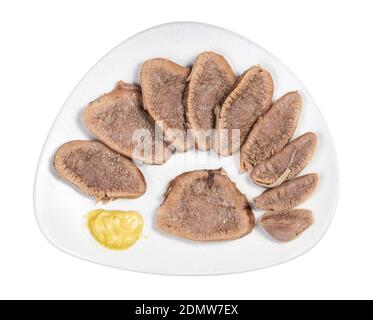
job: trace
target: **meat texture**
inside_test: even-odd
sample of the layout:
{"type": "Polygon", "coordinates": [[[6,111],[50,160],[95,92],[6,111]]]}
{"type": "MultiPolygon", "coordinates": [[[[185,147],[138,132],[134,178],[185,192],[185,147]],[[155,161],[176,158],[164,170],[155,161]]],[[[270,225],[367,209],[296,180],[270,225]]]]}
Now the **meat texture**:
{"type": "Polygon", "coordinates": [[[295,210],[290,210],[271,212],[266,212],[262,217],[260,223],[263,228],[275,239],[281,242],[287,242],[295,239],[313,224],[313,216],[311,210],[301,209],[293,209],[295,210]]]}
{"type": "Polygon", "coordinates": [[[317,186],[318,182],[318,174],[312,173],[294,179],[287,182],[279,186],[265,191],[260,195],[254,199],[254,204],[257,208],[265,210],[274,210],[272,211],[287,210],[293,208],[297,206],[306,200],[315,190],[317,186]]]}
{"type": "Polygon", "coordinates": [[[171,145],[175,149],[183,152],[188,150],[192,146],[192,142],[187,138],[187,127],[185,114],[184,95],[190,70],[179,65],[169,60],[160,58],[145,61],[141,69],[141,84],[144,102],[146,108],[151,116],[164,133],[166,139],[171,145]]]}
{"type": "Polygon", "coordinates": [[[166,193],[164,201],[157,213],[157,224],[160,229],[168,233],[185,238],[198,241],[231,240],[239,238],[251,232],[255,224],[255,219],[247,199],[236,187],[226,174],[224,170],[201,170],[184,173],[175,178],[170,184],[166,193]]]}
{"type": "Polygon", "coordinates": [[[266,113],[256,122],[248,136],[246,142],[242,145],[240,157],[241,165],[241,171],[251,171],[253,167],[269,158],[282,149],[290,140],[294,133],[298,123],[300,115],[302,102],[301,97],[298,92],[290,92],[282,97],[274,103],[266,113]]]}
{"type": "Polygon", "coordinates": [[[223,56],[213,52],[203,52],[197,58],[193,66],[190,76],[186,94],[187,118],[189,128],[193,129],[193,133],[196,141],[197,148],[201,150],[209,150],[212,145],[215,122],[214,110],[218,105],[222,104],[225,98],[230,92],[236,80],[235,73],[223,56]]]}
{"type": "Polygon", "coordinates": [[[82,191],[98,200],[107,200],[119,198],[137,198],[146,192],[146,183],[144,177],[140,171],[131,160],[113,151],[100,142],[96,141],[71,141],[62,145],[55,154],[54,165],[57,172],[64,178],[77,187],[82,191]]]}
{"type": "Polygon", "coordinates": [[[155,123],[143,108],[142,103],[141,89],[137,86],[132,85],[119,81],[115,89],[111,92],[100,97],[88,105],[84,111],[83,118],[86,127],[101,141],[117,152],[133,159],[139,160],[147,164],[162,164],[169,159],[171,152],[167,145],[155,134],[155,123]]]}
{"type": "Polygon", "coordinates": [[[269,108],[272,102],[274,87],[273,81],[270,73],[259,66],[254,66],[249,69],[241,76],[234,89],[225,100],[221,108],[216,109],[217,120],[216,125],[218,139],[216,139],[215,149],[218,154],[227,156],[238,151],[243,142],[245,141],[251,129],[261,115],[263,115],[269,108]],[[239,134],[239,139],[235,138],[234,134],[239,134]]]}
{"type": "Polygon", "coordinates": [[[274,156],[255,166],[250,175],[251,179],[257,184],[269,188],[276,187],[284,182],[294,178],[302,171],[312,158],[317,145],[317,135],[311,132],[309,132],[297,138],[292,141],[276,154],[274,156]]]}

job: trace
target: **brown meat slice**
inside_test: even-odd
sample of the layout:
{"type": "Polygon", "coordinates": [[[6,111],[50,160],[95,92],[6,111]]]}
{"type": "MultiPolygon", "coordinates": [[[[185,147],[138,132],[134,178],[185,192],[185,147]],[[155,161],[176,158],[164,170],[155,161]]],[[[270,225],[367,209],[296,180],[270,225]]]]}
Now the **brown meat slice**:
{"type": "Polygon", "coordinates": [[[214,111],[215,107],[223,103],[224,99],[229,93],[233,87],[236,80],[235,74],[231,67],[224,57],[214,52],[203,52],[197,58],[193,66],[189,79],[186,97],[187,99],[187,112],[186,114],[189,128],[193,129],[194,136],[196,141],[197,148],[201,150],[208,150],[211,148],[213,136],[213,130],[215,126],[215,118],[214,111]]]}
{"type": "Polygon", "coordinates": [[[83,118],[86,127],[101,141],[117,152],[133,159],[139,160],[148,164],[162,164],[169,159],[171,152],[169,148],[155,135],[155,123],[143,108],[142,103],[141,89],[137,86],[132,85],[119,81],[116,87],[112,92],[105,94],[89,104],[84,111],[83,118]]]}
{"type": "Polygon", "coordinates": [[[317,186],[318,182],[318,174],[312,173],[296,178],[285,183],[279,186],[265,191],[260,195],[254,199],[254,204],[257,208],[265,210],[274,210],[272,211],[287,210],[293,208],[305,201],[315,190],[317,186]]]}
{"type": "Polygon", "coordinates": [[[229,179],[224,170],[201,170],[184,173],[175,178],[170,184],[166,193],[164,201],[157,213],[157,224],[160,229],[168,233],[185,238],[198,241],[231,240],[239,238],[251,232],[255,224],[255,219],[247,199],[237,188],[233,182],[229,179]]]}
{"type": "Polygon", "coordinates": [[[251,171],[253,167],[269,158],[284,147],[290,140],[294,133],[298,123],[301,111],[302,101],[300,94],[296,92],[290,92],[285,95],[275,102],[265,114],[256,122],[248,136],[246,142],[242,145],[240,157],[241,165],[241,171],[251,171]]]}
{"type": "Polygon", "coordinates": [[[217,120],[216,126],[218,137],[215,146],[216,152],[221,155],[227,156],[238,151],[240,147],[246,139],[251,129],[261,115],[265,113],[269,108],[272,102],[274,87],[273,81],[270,73],[259,66],[253,66],[244,73],[240,78],[234,89],[225,100],[221,108],[216,108],[217,120]],[[233,129],[239,133],[239,140],[232,138],[233,129]]]}
{"type": "Polygon", "coordinates": [[[100,142],[96,141],[71,141],[62,145],[55,154],[54,163],[55,168],[61,176],[76,186],[82,191],[98,200],[107,200],[119,198],[137,198],[146,192],[146,183],[144,177],[140,171],[131,160],[113,151],[100,142]]]}
{"type": "Polygon", "coordinates": [[[284,182],[294,178],[304,169],[311,159],[317,145],[317,136],[313,132],[309,132],[297,138],[292,141],[276,154],[274,156],[255,166],[250,175],[251,179],[257,184],[268,188],[272,188],[280,185],[284,182]]]}
{"type": "Polygon", "coordinates": [[[263,228],[275,239],[281,242],[287,242],[295,239],[313,224],[313,216],[311,210],[301,209],[289,210],[282,211],[270,212],[266,212],[262,217],[260,223],[263,228]]]}
{"type": "Polygon", "coordinates": [[[166,139],[176,150],[184,152],[190,148],[192,144],[187,138],[187,127],[185,115],[184,95],[190,70],[179,65],[167,59],[158,58],[145,61],[141,69],[141,84],[144,102],[145,106],[149,113],[163,131],[166,139]]]}

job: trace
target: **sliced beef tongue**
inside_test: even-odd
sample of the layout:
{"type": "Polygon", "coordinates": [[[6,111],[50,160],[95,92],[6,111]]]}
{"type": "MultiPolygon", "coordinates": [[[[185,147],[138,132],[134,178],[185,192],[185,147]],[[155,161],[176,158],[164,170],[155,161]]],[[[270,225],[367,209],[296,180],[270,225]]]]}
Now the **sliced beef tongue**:
{"type": "Polygon", "coordinates": [[[155,124],[151,117],[143,108],[142,96],[140,87],[129,84],[119,81],[116,87],[112,92],[105,94],[89,104],[84,111],[83,118],[85,125],[94,136],[114,150],[125,156],[141,161],[147,164],[162,164],[169,159],[171,152],[165,143],[156,135],[155,124]]]}
{"type": "Polygon", "coordinates": [[[184,101],[184,93],[186,89],[190,69],[181,66],[169,60],[161,58],[156,58],[144,62],[141,69],[141,84],[144,102],[146,108],[151,116],[164,133],[165,137],[172,147],[179,151],[185,152],[192,146],[192,142],[188,140],[184,101]]]}
{"type": "Polygon", "coordinates": [[[201,150],[209,150],[213,142],[215,123],[216,121],[214,111],[217,106],[222,104],[227,95],[230,93],[236,80],[236,75],[224,57],[214,52],[203,52],[197,58],[193,66],[189,79],[188,87],[185,95],[186,99],[187,112],[186,114],[189,128],[193,129],[193,135],[196,141],[197,148],[201,150]]]}
{"type": "Polygon", "coordinates": [[[240,147],[246,139],[251,129],[258,119],[261,116],[268,110],[272,102],[274,87],[273,81],[270,73],[259,66],[253,66],[244,73],[239,79],[234,89],[225,100],[221,108],[216,109],[217,120],[216,118],[217,139],[215,139],[215,149],[218,154],[227,156],[238,151],[240,147]],[[238,134],[238,138],[235,138],[234,134],[238,134]]]}
{"type": "Polygon", "coordinates": [[[254,168],[250,174],[251,179],[257,184],[268,188],[272,188],[281,185],[282,183],[294,178],[304,169],[311,159],[317,145],[317,138],[316,134],[312,132],[308,132],[295,139],[289,143],[281,150],[272,157],[254,167],[254,168]]]}
{"type": "Polygon", "coordinates": [[[229,179],[224,170],[201,170],[184,173],[176,177],[170,184],[166,193],[164,201],[157,213],[157,224],[159,228],[165,232],[181,237],[198,241],[230,240],[239,238],[251,232],[255,224],[255,219],[247,199],[237,188],[233,182],[229,179]]]}
{"type": "Polygon", "coordinates": [[[146,183],[144,177],[141,172],[131,160],[117,153],[98,141],[71,141],[62,145],[55,154],[54,163],[55,169],[60,175],[85,193],[99,200],[107,200],[119,198],[137,198],[146,192],[146,183]]]}
{"type": "Polygon", "coordinates": [[[241,171],[251,171],[253,167],[271,157],[285,146],[291,139],[298,124],[302,105],[302,100],[300,94],[297,92],[290,92],[285,95],[276,101],[270,108],[254,125],[241,149],[240,157],[241,165],[241,171]]]}
{"type": "Polygon", "coordinates": [[[316,189],[319,179],[317,173],[312,173],[306,175],[295,178],[284,183],[272,189],[268,189],[258,196],[254,198],[254,203],[257,208],[265,210],[271,210],[275,211],[292,209],[307,200],[316,189]]]}

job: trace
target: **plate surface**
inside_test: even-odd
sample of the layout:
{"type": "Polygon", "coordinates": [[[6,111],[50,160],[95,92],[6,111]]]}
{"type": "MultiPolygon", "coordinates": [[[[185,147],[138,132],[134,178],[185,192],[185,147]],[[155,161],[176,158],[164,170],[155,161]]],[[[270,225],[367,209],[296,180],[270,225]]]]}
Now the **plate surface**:
{"type": "MultiPolygon", "coordinates": [[[[36,216],[41,230],[48,240],[58,248],[69,254],[92,262],[133,271],[174,275],[201,275],[243,272],[275,265],[296,257],[312,248],[324,235],[334,215],[338,193],[338,166],[333,142],[325,121],[307,90],[288,68],[265,50],[241,36],[221,28],[198,23],[180,22],[157,26],[138,34],[124,42],[99,61],[84,77],[67,100],[54,123],[41,154],[34,187],[34,204],[36,216]],[[184,240],[160,232],[155,226],[156,211],[163,199],[163,194],[169,181],[183,172],[199,169],[212,169],[223,167],[251,203],[253,197],[261,193],[264,189],[254,185],[245,174],[240,174],[238,156],[220,158],[213,152],[200,152],[190,151],[184,154],[175,154],[165,165],[159,166],[140,165],[149,187],[144,196],[133,200],[116,200],[103,205],[81,193],[57,176],[52,165],[54,153],[60,145],[69,140],[92,138],[83,126],[81,118],[83,107],[102,94],[111,91],[117,80],[138,83],[140,66],[147,59],[157,57],[169,58],[182,65],[191,65],[198,53],[211,50],[224,55],[238,75],[254,64],[259,64],[271,72],[275,82],[275,99],[292,90],[299,90],[304,101],[300,124],[294,137],[308,131],[315,131],[319,138],[318,148],[312,160],[303,173],[316,172],[321,176],[318,190],[300,207],[310,209],[314,212],[315,224],[299,238],[286,244],[281,244],[272,240],[258,227],[249,235],[236,241],[201,243],[184,240]],[[96,208],[134,210],[141,212],[145,222],[143,237],[129,250],[119,252],[107,250],[95,242],[85,227],[85,213],[96,208]]],[[[262,212],[254,210],[256,218],[260,218],[262,212]]]]}

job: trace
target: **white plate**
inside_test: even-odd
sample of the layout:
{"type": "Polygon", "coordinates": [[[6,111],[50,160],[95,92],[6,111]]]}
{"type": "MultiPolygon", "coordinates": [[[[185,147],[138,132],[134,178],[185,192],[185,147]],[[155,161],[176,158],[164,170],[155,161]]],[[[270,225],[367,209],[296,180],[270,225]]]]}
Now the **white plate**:
{"type": "MultiPolygon", "coordinates": [[[[233,273],[253,270],[278,264],[296,257],[312,248],[325,234],[335,212],[338,190],[338,171],[335,150],[327,125],[315,103],[306,89],[288,68],[269,53],[244,37],[217,27],[199,23],[179,22],[154,27],[138,34],[124,42],[99,61],[78,84],[62,108],[50,132],[41,155],[34,187],[34,207],[40,228],[48,240],[58,248],[74,256],[103,265],[143,272],[174,275],[200,275],[233,273]],[[249,181],[247,175],[238,173],[238,157],[218,158],[214,152],[191,152],[175,155],[163,166],[140,166],[148,185],[147,193],[138,199],[114,201],[103,205],[84,195],[56,175],[52,165],[52,159],[57,148],[66,141],[92,138],[82,124],[81,117],[82,110],[90,101],[111,90],[118,79],[139,83],[139,70],[142,62],[149,58],[160,57],[169,58],[182,65],[191,65],[198,53],[210,50],[224,54],[238,75],[254,64],[259,64],[268,69],[275,80],[275,98],[291,90],[299,90],[303,96],[304,106],[296,136],[307,131],[318,133],[319,143],[316,154],[303,173],[316,172],[320,175],[320,183],[316,192],[301,207],[310,209],[314,212],[315,222],[301,237],[287,244],[280,244],[272,240],[258,227],[248,236],[234,241],[202,243],[189,241],[170,236],[157,230],[154,223],[156,211],[162,200],[167,183],[177,175],[191,170],[223,167],[241,191],[251,200],[263,190],[249,181]],[[145,221],[144,236],[130,250],[119,252],[107,250],[96,243],[85,227],[85,214],[92,209],[102,207],[109,209],[135,210],[141,212],[145,221]]],[[[262,213],[254,210],[258,219],[262,213]]]]}

